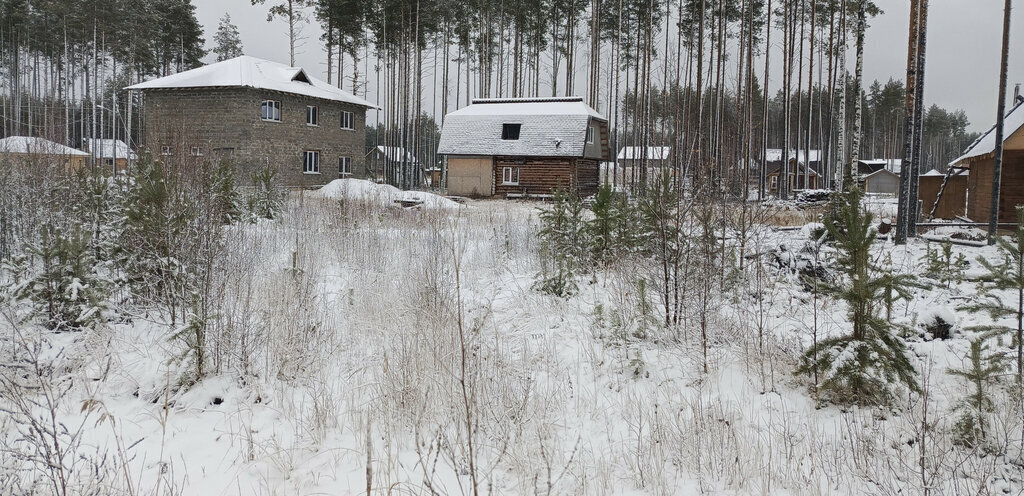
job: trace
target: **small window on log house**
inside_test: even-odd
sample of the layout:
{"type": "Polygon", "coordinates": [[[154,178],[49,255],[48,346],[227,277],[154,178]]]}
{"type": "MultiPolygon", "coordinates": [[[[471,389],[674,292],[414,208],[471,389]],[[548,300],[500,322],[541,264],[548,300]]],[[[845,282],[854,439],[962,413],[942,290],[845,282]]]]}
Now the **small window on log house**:
{"type": "Polygon", "coordinates": [[[591,126],[587,128],[586,142],[589,144],[593,144],[594,143],[595,133],[595,127],[591,126]]]}
{"type": "Polygon", "coordinates": [[[506,123],[503,124],[502,137],[503,140],[518,140],[520,135],[521,124],[516,124],[506,123]]]}
{"type": "Polygon", "coordinates": [[[519,185],[519,167],[504,167],[502,172],[503,176],[502,183],[504,185],[519,185]]]}

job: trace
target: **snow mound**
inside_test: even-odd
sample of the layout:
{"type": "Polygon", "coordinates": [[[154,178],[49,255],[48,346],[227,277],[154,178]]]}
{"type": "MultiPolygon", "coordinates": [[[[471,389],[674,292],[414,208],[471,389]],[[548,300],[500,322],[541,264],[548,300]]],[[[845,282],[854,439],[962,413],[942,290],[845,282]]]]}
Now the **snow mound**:
{"type": "Polygon", "coordinates": [[[458,209],[461,204],[436,194],[419,191],[403,191],[393,186],[360,179],[336,179],[318,190],[313,194],[323,198],[338,199],[351,199],[362,200],[387,206],[391,206],[401,203],[415,203],[426,208],[441,209],[458,209]]]}

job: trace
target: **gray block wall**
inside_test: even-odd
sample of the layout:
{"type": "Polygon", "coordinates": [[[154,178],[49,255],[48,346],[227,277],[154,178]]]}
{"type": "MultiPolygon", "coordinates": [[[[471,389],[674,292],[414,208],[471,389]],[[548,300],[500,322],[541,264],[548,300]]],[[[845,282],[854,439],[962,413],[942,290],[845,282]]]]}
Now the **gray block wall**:
{"type": "Polygon", "coordinates": [[[153,90],[145,91],[143,117],[143,144],[156,157],[160,157],[162,146],[170,146],[172,155],[190,156],[192,147],[202,146],[204,158],[217,160],[228,155],[239,169],[239,182],[246,183],[254,170],[268,164],[278,168],[280,184],[295,187],[310,187],[325,184],[339,177],[339,157],[350,157],[352,177],[367,178],[365,154],[365,124],[366,108],[355,105],[271,91],[246,88],[196,88],[198,89],[153,90]],[[261,105],[264,100],[281,101],[281,122],[274,122],[261,120],[261,105]],[[308,150],[320,151],[320,174],[303,174],[303,153],[308,150]],[[309,126],[306,122],[306,105],[319,106],[319,126],[309,126]],[[340,128],[342,110],[353,112],[353,130],[345,130],[340,128]]]}

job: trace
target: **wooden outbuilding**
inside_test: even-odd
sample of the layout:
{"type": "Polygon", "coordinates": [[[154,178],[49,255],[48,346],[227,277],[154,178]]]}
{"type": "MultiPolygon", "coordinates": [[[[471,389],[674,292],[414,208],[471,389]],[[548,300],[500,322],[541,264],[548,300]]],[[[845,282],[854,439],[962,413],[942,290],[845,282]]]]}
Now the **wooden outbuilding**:
{"type": "MultiPolygon", "coordinates": [[[[965,169],[956,169],[946,182],[946,186],[942,191],[942,197],[935,211],[934,218],[951,219],[966,215],[967,188],[969,175],[965,169]]],[[[919,199],[922,210],[922,215],[927,216],[934,206],[946,175],[934,169],[919,176],[919,199]]]]}
{"type": "MultiPolygon", "coordinates": [[[[1001,183],[998,210],[998,222],[1003,223],[1016,223],[1015,206],[1024,204],[1024,112],[1021,108],[1023,104],[1019,102],[1005,115],[1001,183]]],[[[994,127],[977,139],[962,156],[953,161],[950,165],[970,169],[967,181],[967,217],[976,222],[988,222],[991,209],[996,141],[994,127]]]]}
{"type": "Polygon", "coordinates": [[[446,115],[437,154],[445,156],[447,167],[447,192],[452,195],[475,197],[543,197],[553,194],[556,189],[571,190],[584,197],[595,194],[599,186],[599,162],[610,159],[608,120],[584,103],[581,97],[556,98],[478,99],[471,105],[446,115]]]}
{"type": "Polygon", "coordinates": [[[899,185],[900,177],[891,171],[881,168],[869,174],[863,175],[861,179],[863,189],[865,193],[877,194],[896,195],[899,190],[899,185]]]}
{"type": "Polygon", "coordinates": [[[77,171],[85,167],[89,154],[85,152],[48,140],[38,137],[12,136],[0,140],[0,158],[7,158],[16,163],[28,166],[49,167],[56,167],[68,173],[77,171]]]}

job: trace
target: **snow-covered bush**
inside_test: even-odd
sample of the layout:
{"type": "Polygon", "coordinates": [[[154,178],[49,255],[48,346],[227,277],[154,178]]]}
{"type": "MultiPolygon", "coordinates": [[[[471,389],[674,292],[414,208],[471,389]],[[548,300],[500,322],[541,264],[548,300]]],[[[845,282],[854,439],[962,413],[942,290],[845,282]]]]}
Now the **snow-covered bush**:
{"type": "Polygon", "coordinates": [[[67,232],[51,225],[41,227],[38,242],[29,244],[26,248],[27,256],[17,258],[12,265],[14,284],[10,292],[15,299],[29,301],[33,310],[32,314],[43,317],[47,328],[58,331],[91,329],[105,321],[104,309],[111,284],[105,275],[98,273],[90,243],[90,236],[77,226],[67,232]]]}

